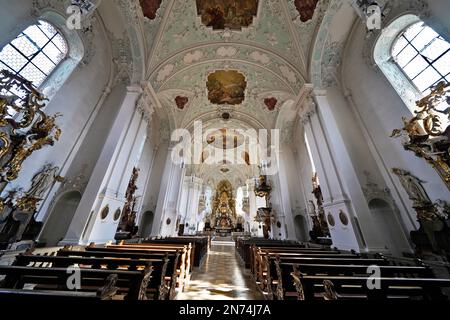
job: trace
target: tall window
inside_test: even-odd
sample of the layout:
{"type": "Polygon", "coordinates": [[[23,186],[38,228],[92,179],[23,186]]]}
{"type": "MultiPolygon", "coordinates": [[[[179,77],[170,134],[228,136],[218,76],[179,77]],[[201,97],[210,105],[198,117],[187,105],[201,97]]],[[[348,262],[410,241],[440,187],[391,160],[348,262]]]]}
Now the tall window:
{"type": "Polygon", "coordinates": [[[428,94],[431,87],[442,81],[450,82],[450,44],[442,37],[431,28],[422,22],[418,22],[407,28],[395,42],[392,48],[392,55],[397,63],[402,69],[409,79],[411,79],[418,90],[424,94],[428,94]]]}
{"type": "Polygon", "coordinates": [[[39,87],[47,78],[60,62],[64,60],[68,53],[68,45],[61,33],[51,24],[40,19],[37,24],[30,26],[0,51],[0,69],[6,69],[32,82],[34,86],[39,87]]]}

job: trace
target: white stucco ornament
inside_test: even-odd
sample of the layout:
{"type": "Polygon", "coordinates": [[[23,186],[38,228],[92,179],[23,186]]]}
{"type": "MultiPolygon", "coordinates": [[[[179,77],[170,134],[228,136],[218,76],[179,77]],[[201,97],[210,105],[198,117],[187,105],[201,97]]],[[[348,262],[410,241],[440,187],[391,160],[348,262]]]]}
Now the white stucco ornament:
{"type": "Polygon", "coordinates": [[[174,69],[174,65],[170,64],[164,66],[159,72],[157,76],[157,81],[160,82],[161,82],[167,79],[172,73],[174,69]]]}

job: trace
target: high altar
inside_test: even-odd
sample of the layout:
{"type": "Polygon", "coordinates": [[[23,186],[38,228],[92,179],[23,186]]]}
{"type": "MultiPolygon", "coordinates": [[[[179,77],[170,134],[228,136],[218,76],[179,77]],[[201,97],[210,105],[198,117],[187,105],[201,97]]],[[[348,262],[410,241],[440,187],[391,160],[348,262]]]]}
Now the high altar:
{"type": "Polygon", "coordinates": [[[235,205],[236,204],[235,200],[233,196],[233,191],[231,183],[227,181],[223,181],[218,185],[214,199],[212,215],[209,219],[212,227],[213,225],[217,236],[221,236],[223,237],[231,235],[235,228],[237,220],[235,205]]]}

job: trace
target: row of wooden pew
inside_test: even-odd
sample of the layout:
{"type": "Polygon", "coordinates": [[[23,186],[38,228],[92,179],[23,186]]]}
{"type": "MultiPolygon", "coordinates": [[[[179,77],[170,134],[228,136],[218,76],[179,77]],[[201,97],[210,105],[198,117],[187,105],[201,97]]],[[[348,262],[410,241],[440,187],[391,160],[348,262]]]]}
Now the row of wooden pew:
{"type": "Polygon", "coordinates": [[[251,273],[258,286],[268,299],[287,300],[285,299],[314,300],[321,299],[332,300],[367,299],[445,300],[449,299],[441,289],[450,287],[450,279],[440,279],[436,278],[432,269],[418,259],[415,264],[407,265],[397,265],[391,260],[380,254],[371,256],[331,249],[326,247],[309,247],[308,245],[280,244],[280,242],[255,239],[248,239],[245,244],[250,244],[250,253],[242,250],[242,241],[238,246],[238,252],[244,262],[248,262],[251,273]]]}
{"type": "Polygon", "coordinates": [[[178,292],[183,291],[190,278],[196,260],[201,261],[203,256],[195,257],[195,241],[189,242],[186,238],[184,242],[175,241],[171,242],[167,240],[163,243],[149,241],[145,243],[130,244],[124,243],[98,246],[94,244],[81,248],[66,246],[55,253],[40,255],[31,250],[18,255],[12,265],[0,266],[0,277],[4,277],[0,284],[0,297],[32,297],[60,299],[136,300],[174,300],[178,292]]]}

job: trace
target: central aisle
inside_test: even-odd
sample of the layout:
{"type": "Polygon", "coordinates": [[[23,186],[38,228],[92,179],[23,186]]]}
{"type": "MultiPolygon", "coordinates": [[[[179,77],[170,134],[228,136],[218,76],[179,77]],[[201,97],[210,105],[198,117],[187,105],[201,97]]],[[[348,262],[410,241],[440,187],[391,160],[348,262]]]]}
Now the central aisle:
{"type": "Polygon", "coordinates": [[[241,264],[236,255],[234,242],[228,242],[212,241],[211,249],[201,267],[193,272],[190,283],[183,293],[178,295],[178,300],[263,300],[264,298],[251,279],[249,272],[241,264]]]}

